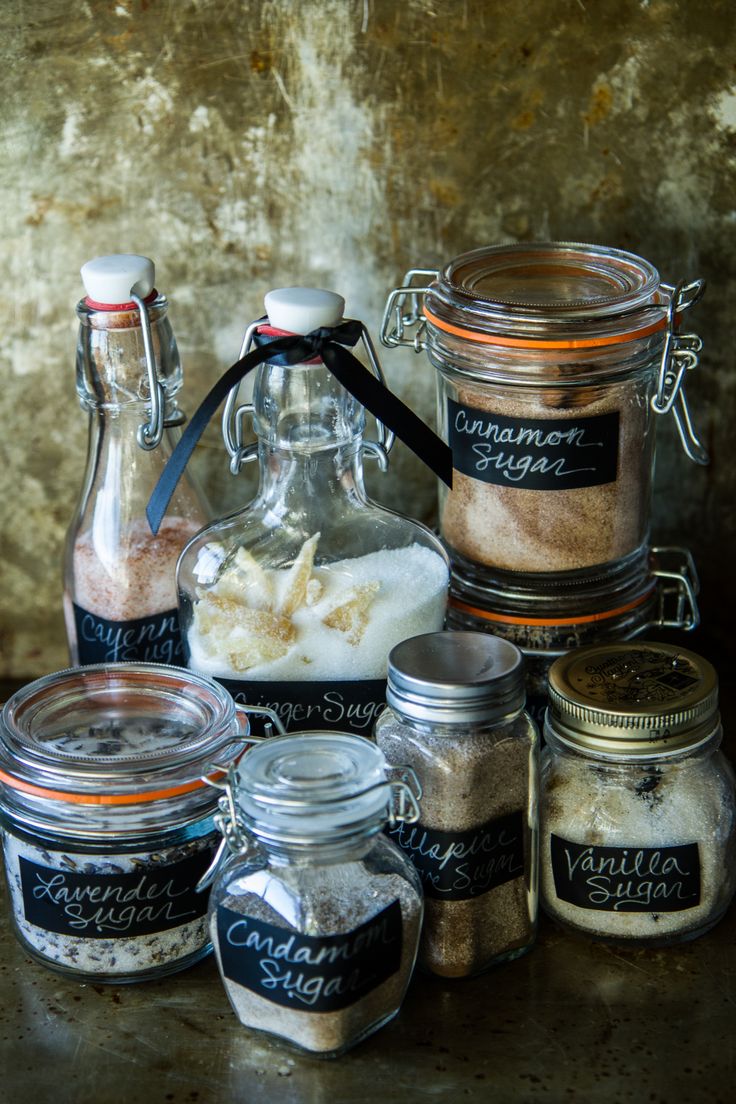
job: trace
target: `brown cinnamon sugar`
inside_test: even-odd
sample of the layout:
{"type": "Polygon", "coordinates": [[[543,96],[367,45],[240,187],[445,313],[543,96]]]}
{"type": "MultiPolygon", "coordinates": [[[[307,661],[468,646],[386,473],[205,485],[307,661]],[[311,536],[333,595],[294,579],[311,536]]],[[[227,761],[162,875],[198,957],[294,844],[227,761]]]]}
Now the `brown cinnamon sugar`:
{"type": "Polygon", "coordinates": [[[471,386],[458,388],[456,402],[488,414],[523,421],[571,418],[583,425],[583,419],[616,413],[620,416],[616,480],[605,484],[568,489],[536,490],[518,486],[489,483],[454,470],[452,490],[447,493],[441,511],[441,534],[454,552],[474,562],[508,571],[531,572],[559,572],[583,569],[627,557],[648,540],[650,472],[653,436],[649,406],[642,389],[631,382],[564,389],[480,388],[471,386]]]}

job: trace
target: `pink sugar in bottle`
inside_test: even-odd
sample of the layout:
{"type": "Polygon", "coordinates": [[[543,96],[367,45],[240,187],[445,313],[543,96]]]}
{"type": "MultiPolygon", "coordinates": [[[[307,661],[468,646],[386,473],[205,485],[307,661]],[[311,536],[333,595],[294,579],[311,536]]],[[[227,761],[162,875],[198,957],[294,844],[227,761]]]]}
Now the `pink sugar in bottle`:
{"type": "Polygon", "coordinates": [[[183,665],[177,608],[176,563],[183,546],[208,520],[199,496],[185,479],[178,486],[169,515],[156,536],[151,535],[144,508],[171,452],[170,431],[185,420],[175,401],[183,380],[177,345],[167,317],[167,300],[154,289],[154,263],[146,257],[124,254],[99,257],[84,264],[81,272],[87,296],[76,306],[80,324],[77,357],[77,389],[83,408],[89,412],[89,439],[87,465],[78,506],[68,531],[64,559],[64,613],[72,664],[135,661],[183,665]]]}

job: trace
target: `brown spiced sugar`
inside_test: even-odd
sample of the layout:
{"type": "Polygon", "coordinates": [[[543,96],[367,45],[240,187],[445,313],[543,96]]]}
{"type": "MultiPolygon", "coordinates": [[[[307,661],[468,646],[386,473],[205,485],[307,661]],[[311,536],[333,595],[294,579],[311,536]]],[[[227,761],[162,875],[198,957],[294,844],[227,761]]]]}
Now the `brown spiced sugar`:
{"type": "Polygon", "coordinates": [[[572,419],[582,426],[585,419],[607,414],[619,414],[618,450],[615,480],[604,484],[566,489],[537,490],[510,484],[489,483],[454,470],[452,491],[446,492],[441,507],[441,531],[452,551],[479,564],[504,570],[535,573],[575,571],[621,559],[635,552],[647,541],[650,509],[649,494],[654,432],[645,389],[630,380],[614,384],[565,388],[459,387],[454,395],[455,402],[486,414],[519,420],[572,419]]]}

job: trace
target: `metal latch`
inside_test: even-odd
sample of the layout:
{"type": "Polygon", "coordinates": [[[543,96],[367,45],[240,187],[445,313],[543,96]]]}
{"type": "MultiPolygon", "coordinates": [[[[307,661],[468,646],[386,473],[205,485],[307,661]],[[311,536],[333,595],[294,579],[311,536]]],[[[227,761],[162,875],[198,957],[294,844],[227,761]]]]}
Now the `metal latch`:
{"type": "Polygon", "coordinates": [[[673,413],[683,448],[688,457],[696,463],[704,465],[709,462],[708,454],[693,426],[685,391],[684,378],[687,372],[697,367],[702,346],[702,340],[694,333],[680,334],[677,330],[681,314],[699,301],[705,291],[705,281],[700,279],[687,284],[682,280],[674,287],[662,285],[663,289],[671,294],[667,314],[667,329],[655,394],[651,398],[652,409],[658,414],[673,413]]]}
{"type": "Polygon", "coordinates": [[[657,581],[658,609],[655,617],[647,627],[671,628],[687,631],[695,629],[701,623],[697,597],[700,587],[697,572],[693,558],[689,550],[676,547],[662,546],[652,548],[653,561],[652,572],[657,581]]]}
{"type": "Polygon", "coordinates": [[[388,348],[402,346],[412,348],[419,354],[426,346],[426,323],[422,309],[424,297],[429,290],[429,283],[439,277],[439,270],[411,269],[403,277],[403,286],[393,290],[388,297],[381,325],[380,336],[381,343],[388,348]],[[416,331],[411,338],[406,336],[406,331],[416,327],[416,331]],[[418,278],[422,280],[423,286],[414,283],[418,278]]]}

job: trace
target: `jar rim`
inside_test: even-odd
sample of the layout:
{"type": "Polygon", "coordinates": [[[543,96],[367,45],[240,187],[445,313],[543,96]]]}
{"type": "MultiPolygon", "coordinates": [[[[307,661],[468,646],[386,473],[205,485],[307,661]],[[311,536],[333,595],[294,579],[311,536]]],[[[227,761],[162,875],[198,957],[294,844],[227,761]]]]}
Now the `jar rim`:
{"type": "Polygon", "coordinates": [[[159,801],[201,790],[207,785],[202,776],[218,778],[224,773],[223,753],[244,748],[249,724],[224,687],[213,680],[186,669],[157,664],[121,663],[70,668],[47,675],[21,688],[6,703],[0,716],[0,784],[21,795],[86,806],[125,806],[159,801]],[[105,737],[104,723],[109,723],[112,736],[105,737]]]}
{"type": "Polygon", "coordinates": [[[561,350],[590,349],[626,343],[650,336],[667,328],[671,289],[661,283],[658,271],[649,261],[626,251],[605,246],[570,242],[530,242],[482,247],[460,255],[448,263],[428,289],[422,312],[430,327],[471,342],[508,348],[561,350]]]}

